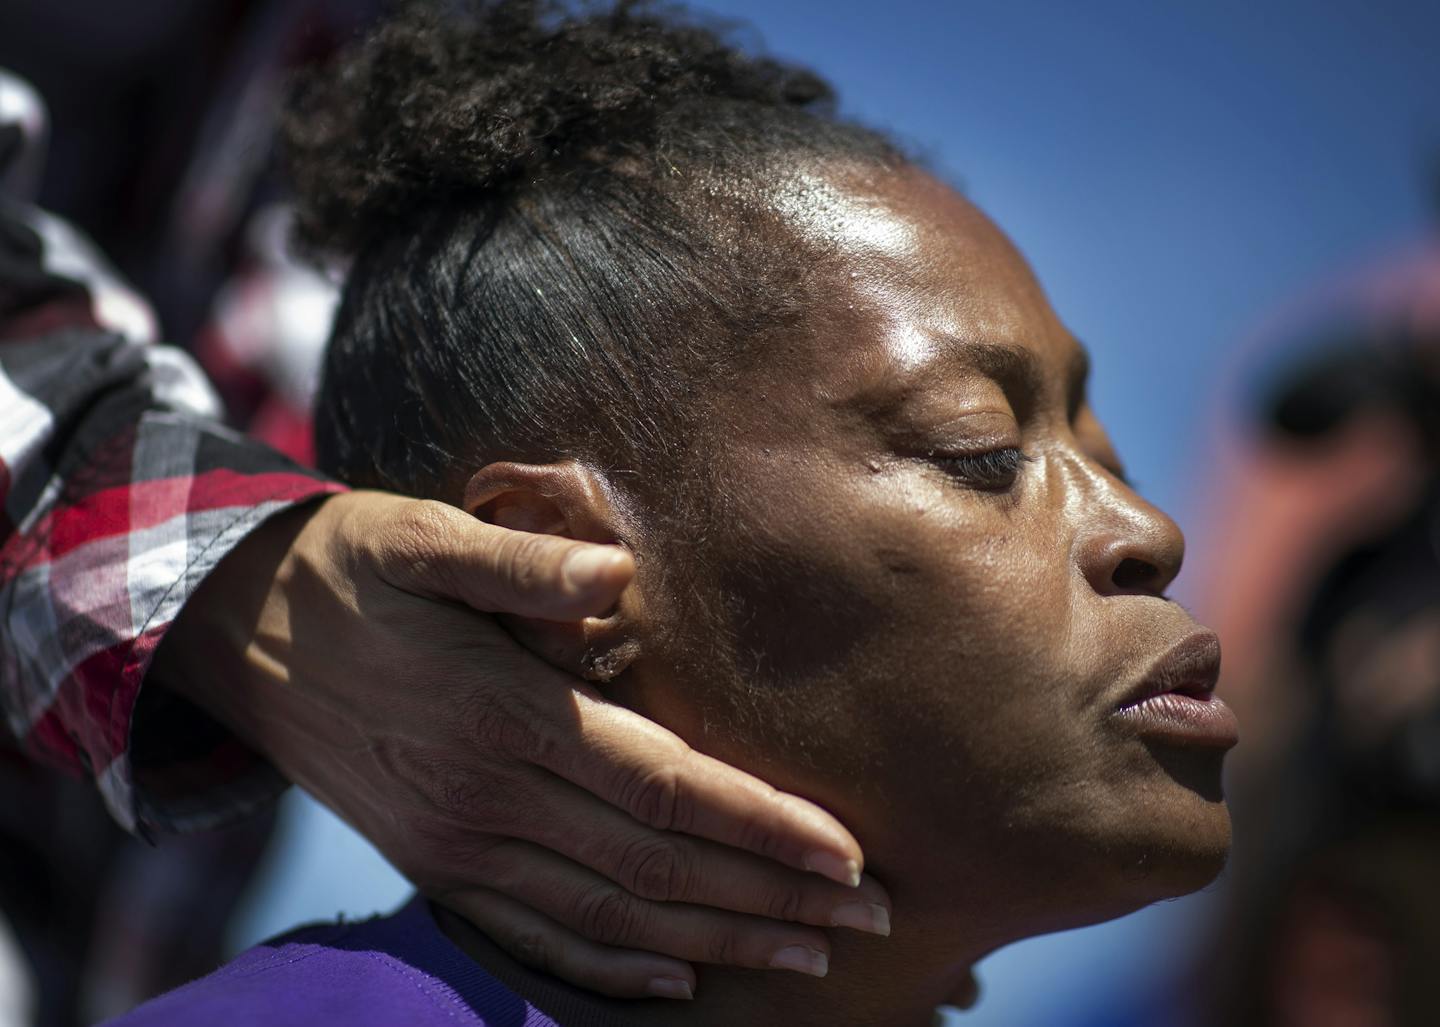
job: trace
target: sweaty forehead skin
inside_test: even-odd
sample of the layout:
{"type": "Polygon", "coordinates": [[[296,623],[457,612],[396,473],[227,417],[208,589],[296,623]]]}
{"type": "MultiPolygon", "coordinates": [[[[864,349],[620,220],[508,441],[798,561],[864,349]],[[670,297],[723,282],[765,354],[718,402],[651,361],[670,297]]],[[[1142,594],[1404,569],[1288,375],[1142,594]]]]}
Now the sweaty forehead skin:
{"type": "Polygon", "coordinates": [[[969,347],[986,367],[1011,350],[1004,363],[1033,375],[1045,370],[1074,407],[1083,388],[1085,355],[1054,314],[1032,270],[1007,237],[982,212],[937,178],[916,167],[886,168],[862,165],[800,169],[778,181],[769,197],[775,212],[796,238],[830,269],[832,290],[820,298],[842,324],[862,319],[878,346],[844,347],[846,359],[817,370],[829,383],[821,388],[828,402],[846,402],[845,392],[899,390],[960,348],[969,347]]]}
{"type": "Polygon", "coordinates": [[[881,265],[888,261],[902,261],[915,250],[917,225],[894,210],[874,189],[873,183],[878,171],[851,169],[846,173],[833,167],[825,170],[811,168],[798,171],[776,185],[768,198],[781,220],[805,243],[832,253],[842,251],[856,259],[881,265]]]}

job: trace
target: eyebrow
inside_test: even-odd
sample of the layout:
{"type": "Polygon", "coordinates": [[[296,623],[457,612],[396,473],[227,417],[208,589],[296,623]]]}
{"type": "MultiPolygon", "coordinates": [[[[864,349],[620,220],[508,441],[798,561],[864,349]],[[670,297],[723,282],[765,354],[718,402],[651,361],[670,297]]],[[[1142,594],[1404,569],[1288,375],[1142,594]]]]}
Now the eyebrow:
{"type": "MultiPolygon", "coordinates": [[[[1040,396],[1044,390],[1044,372],[1039,359],[1032,350],[1013,344],[969,341],[947,336],[946,341],[957,347],[976,370],[999,383],[1009,393],[1030,397],[1040,396]]],[[[1065,374],[1065,391],[1067,415],[1072,421],[1085,402],[1092,365],[1090,355],[1083,345],[1076,343],[1068,356],[1065,374]]]]}
{"type": "Polygon", "coordinates": [[[947,338],[977,371],[1001,385],[1009,393],[1031,397],[1039,395],[1043,388],[1044,374],[1039,361],[1033,352],[1023,347],[999,343],[969,341],[947,338]]]}
{"type": "MultiPolygon", "coordinates": [[[[999,384],[1008,395],[1032,401],[1045,392],[1045,370],[1040,359],[1032,350],[1017,344],[972,340],[944,333],[935,333],[932,337],[959,355],[975,371],[999,384]]],[[[1091,364],[1087,351],[1077,342],[1067,360],[1065,391],[1067,415],[1072,420],[1084,403],[1091,364]]],[[[867,388],[840,401],[840,405],[862,410],[871,415],[890,410],[902,402],[913,386],[909,383],[894,392],[892,385],[867,388]]]]}

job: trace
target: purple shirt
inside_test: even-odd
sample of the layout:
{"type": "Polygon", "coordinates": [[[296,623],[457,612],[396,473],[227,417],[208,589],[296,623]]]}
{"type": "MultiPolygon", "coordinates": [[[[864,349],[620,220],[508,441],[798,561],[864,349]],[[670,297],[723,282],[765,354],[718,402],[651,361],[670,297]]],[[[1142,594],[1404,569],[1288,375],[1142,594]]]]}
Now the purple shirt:
{"type": "MultiPolygon", "coordinates": [[[[109,1027],[193,1027],[197,1024],[320,1027],[332,1024],[353,1027],[556,1027],[560,1023],[461,952],[438,927],[425,900],[417,895],[395,914],[360,922],[305,927],[252,948],[213,973],[144,1004],[111,1023],[109,1027]]],[[[615,1023],[611,1016],[598,1017],[562,985],[547,986],[547,1006],[567,1024],[615,1023]]]]}

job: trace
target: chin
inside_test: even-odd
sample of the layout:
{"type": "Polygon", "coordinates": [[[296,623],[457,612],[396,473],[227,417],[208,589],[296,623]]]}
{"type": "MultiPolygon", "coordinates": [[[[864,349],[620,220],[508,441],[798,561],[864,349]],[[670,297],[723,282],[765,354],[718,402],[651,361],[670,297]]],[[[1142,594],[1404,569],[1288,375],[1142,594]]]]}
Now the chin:
{"type": "Polygon", "coordinates": [[[1154,903],[1194,893],[1213,883],[1226,866],[1231,844],[1230,816],[1226,804],[1164,787],[1148,791],[1144,801],[1131,801],[1104,814],[1076,817],[1065,828],[1051,834],[1042,846],[1034,847],[1022,858],[1009,860],[1009,867],[1028,866],[1024,877],[1029,899],[1034,901],[1020,918],[1014,939],[1092,925],[1128,915],[1154,903]],[[1037,878],[1048,882],[1044,890],[1033,888],[1037,878]],[[1061,865],[1055,859],[1061,851],[1067,854],[1061,865]]]}
{"type": "Polygon", "coordinates": [[[1218,760],[1209,760],[1215,771],[1206,773],[1206,787],[1195,787],[1196,779],[1178,780],[1170,773],[1153,778],[1138,788],[1127,789],[1128,801],[1091,821],[1083,840],[1075,839],[1091,853],[1088,872],[1090,901],[1083,904],[1087,922],[1097,922],[1125,915],[1153,903],[1191,894],[1213,883],[1226,866],[1231,846],[1231,822],[1228,807],[1218,791],[1218,760]]]}
{"type": "Polygon", "coordinates": [[[1153,843],[1134,864],[1133,876],[1146,903],[1185,895],[1202,889],[1214,882],[1225,867],[1230,850],[1230,825],[1228,813],[1222,804],[1217,815],[1206,819],[1216,819],[1218,823],[1202,825],[1188,824],[1190,830],[1168,842],[1153,843]]]}
{"type": "Polygon", "coordinates": [[[1117,845],[1110,851],[1122,857],[1112,867],[1116,887],[1128,897],[1132,909],[1199,891],[1214,882],[1226,865],[1231,846],[1231,822],[1228,808],[1222,798],[1205,797],[1187,789],[1163,788],[1133,814],[1117,845]]]}
{"type": "Polygon", "coordinates": [[[1158,902],[1178,898],[1201,890],[1213,883],[1225,867],[1230,849],[1229,815],[1221,804],[1218,817],[1208,816],[1170,829],[1151,820],[1142,836],[1130,831],[1126,836],[1099,843],[1088,873],[1078,871],[1082,878],[1054,909],[1059,918],[1045,926],[1045,932],[1088,926],[1125,916],[1158,902]]]}

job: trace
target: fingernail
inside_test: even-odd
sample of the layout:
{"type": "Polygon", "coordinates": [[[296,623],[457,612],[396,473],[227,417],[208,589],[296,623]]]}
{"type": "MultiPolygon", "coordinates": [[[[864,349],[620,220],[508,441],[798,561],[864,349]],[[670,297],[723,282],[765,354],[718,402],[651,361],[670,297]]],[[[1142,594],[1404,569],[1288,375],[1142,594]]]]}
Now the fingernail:
{"type": "Polygon", "coordinates": [[[587,547],[574,550],[567,555],[562,566],[562,572],[565,582],[572,588],[578,591],[586,590],[598,584],[607,573],[614,568],[620,558],[619,553],[612,548],[587,547]]]}
{"type": "Polygon", "coordinates": [[[773,968],[790,970],[818,977],[825,977],[828,972],[828,957],[825,953],[806,946],[795,945],[781,949],[772,956],[769,966],[773,968]]]}
{"type": "Polygon", "coordinates": [[[648,993],[656,997],[683,1000],[693,1000],[692,986],[684,979],[669,977],[658,977],[650,980],[647,986],[648,993]]]}
{"type": "Polygon", "coordinates": [[[888,937],[891,931],[889,912],[883,905],[861,902],[849,902],[838,906],[831,912],[831,926],[845,927],[865,932],[888,937]]]}
{"type": "Polygon", "coordinates": [[[854,888],[860,884],[860,866],[855,860],[842,858],[824,850],[813,850],[805,856],[804,865],[806,870],[818,873],[836,882],[854,888]]]}

